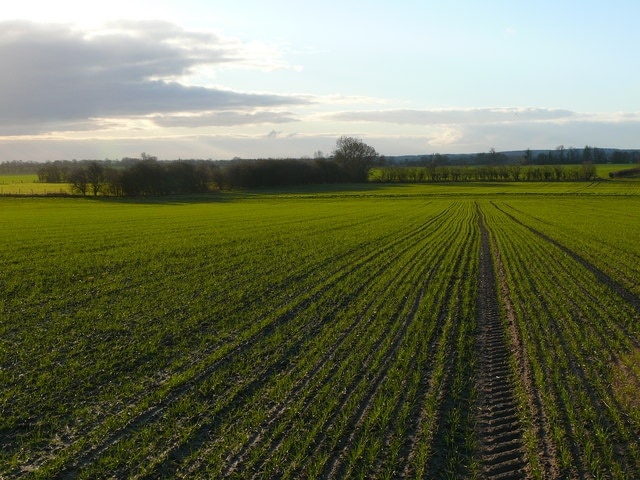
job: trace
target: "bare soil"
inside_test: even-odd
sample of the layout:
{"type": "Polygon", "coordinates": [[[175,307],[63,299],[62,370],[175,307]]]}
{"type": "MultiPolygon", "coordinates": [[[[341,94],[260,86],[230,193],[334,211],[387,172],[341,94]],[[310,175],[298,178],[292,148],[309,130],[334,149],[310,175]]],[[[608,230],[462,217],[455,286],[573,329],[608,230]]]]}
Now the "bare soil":
{"type": "Polygon", "coordinates": [[[510,354],[505,330],[500,319],[498,292],[491,252],[491,246],[488,233],[480,213],[481,247],[477,304],[477,328],[478,370],[476,384],[478,396],[478,413],[476,428],[481,474],[483,478],[508,479],[528,479],[528,466],[523,441],[523,433],[518,414],[518,407],[513,391],[513,381],[509,362],[510,354]]]}

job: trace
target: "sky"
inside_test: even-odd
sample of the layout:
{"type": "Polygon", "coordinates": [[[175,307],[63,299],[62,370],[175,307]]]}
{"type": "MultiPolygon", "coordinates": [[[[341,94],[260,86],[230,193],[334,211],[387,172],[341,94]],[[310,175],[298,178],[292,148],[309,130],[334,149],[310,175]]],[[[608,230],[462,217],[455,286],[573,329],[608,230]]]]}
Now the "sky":
{"type": "Polygon", "coordinates": [[[210,159],[312,157],[320,152],[329,156],[341,135],[358,137],[384,155],[419,155],[536,149],[597,147],[640,148],[640,63],[638,59],[640,4],[637,0],[421,0],[352,0],[313,2],[297,0],[168,0],[52,1],[20,0],[0,8],[0,161],[43,161],[61,159],[115,159],[140,156],[141,152],[163,159],[192,158],[210,159]]]}

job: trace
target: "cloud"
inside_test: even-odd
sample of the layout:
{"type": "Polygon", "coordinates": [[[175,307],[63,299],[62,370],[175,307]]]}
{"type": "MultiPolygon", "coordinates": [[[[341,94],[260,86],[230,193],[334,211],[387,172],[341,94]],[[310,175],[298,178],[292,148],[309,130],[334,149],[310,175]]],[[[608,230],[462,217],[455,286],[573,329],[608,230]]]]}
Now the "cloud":
{"type": "Polygon", "coordinates": [[[61,130],[97,118],[134,116],[164,113],[234,110],[245,111],[258,108],[309,103],[307,98],[293,96],[245,93],[185,84],[179,81],[200,67],[234,64],[249,65],[255,63],[250,54],[251,48],[236,41],[225,40],[213,33],[187,31],[167,22],[122,22],[109,24],[101,31],[89,33],[64,25],[37,24],[24,21],[0,21],[0,55],[3,73],[0,77],[0,124],[4,132],[8,127],[14,134],[61,130]]]}
{"type": "Polygon", "coordinates": [[[0,161],[19,160],[95,159],[135,156],[144,151],[164,159],[197,158],[230,159],[234,157],[249,158],[264,157],[283,158],[309,155],[318,150],[330,153],[335,147],[337,138],[346,133],[360,137],[380,153],[386,155],[487,152],[493,146],[497,151],[554,148],[558,146],[581,148],[587,145],[598,147],[637,148],[637,133],[640,129],[640,116],[625,120],[623,115],[608,119],[567,121],[559,123],[547,122],[500,123],[445,125],[430,126],[417,133],[406,133],[406,129],[400,128],[395,132],[390,129],[385,133],[347,132],[336,130],[312,133],[290,133],[275,130],[271,132],[257,131],[253,134],[211,134],[106,138],[102,137],[61,139],[53,136],[0,138],[0,161]]]}
{"type": "Polygon", "coordinates": [[[466,124],[535,121],[555,121],[571,119],[575,114],[571,111],[559,109],[550,109],[526,107],[500,107],[495,108],[443,109],[419,110],[404,109],[392,110],[364,111],[342,112],[329,114],[328,118],[332,120],[355,122],[377,122],[398,124],[431,125],[466,124]]]}
{"type": "Polygon", "coordinates": [[[151,121],[158,126],[171,128],[178,127],[193,128],[209,126],[234,126],[245,125],[276,124],[294,122],[299,120],[290,112],[259,111],[253,112],[223,111],[221,112],[208,112],[189,114],[160,115],[151,117],[151,121]]]}

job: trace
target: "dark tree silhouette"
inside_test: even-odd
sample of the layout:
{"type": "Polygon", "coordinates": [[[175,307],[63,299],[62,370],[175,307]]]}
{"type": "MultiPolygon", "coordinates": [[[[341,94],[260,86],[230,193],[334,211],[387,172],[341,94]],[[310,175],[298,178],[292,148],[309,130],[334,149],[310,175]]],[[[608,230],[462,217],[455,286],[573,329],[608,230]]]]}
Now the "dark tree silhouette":
{"type": "Polygon", "coordinates": [[[94,161],[89,163],[85,170],[86,179],[91,186],[92,191],[94,196],[97,196],[101,191],[105,183],[105,170],[103,166],[98,163],[94,161]]]}
{"type": "Polygon", "coordinates": [[[379,156],[374,148],[366,144],[361,140],[353,137],[343,136],[337,140],[336,148],[334,152],[334,159],[345,175],[345,179],[349,181],[360,182],[367,181],[369,169],[377,163],[379,156]]]}
{"type": "Polygon", "coordinates": [[[81,194],[85,196],[87,192],[89,183],[86,170],[81,167],[76,167],[70,171],[67,179],[71,186],[73,191],[81,194]]]}

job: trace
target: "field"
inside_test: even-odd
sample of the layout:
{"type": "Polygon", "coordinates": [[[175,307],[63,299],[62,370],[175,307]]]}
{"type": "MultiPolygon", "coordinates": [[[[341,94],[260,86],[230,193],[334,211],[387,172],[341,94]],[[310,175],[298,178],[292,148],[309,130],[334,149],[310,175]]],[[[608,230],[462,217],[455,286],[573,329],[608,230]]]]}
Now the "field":
{"type": "Polygon", "coordinates": [[[346,190],[326,188],[142,200],[0,197],[0,478],[593,478],[638,479],[640,471],[640,182],[601,182],[590,184],[363,186],[346,190]]]}
{"type": "Polygon", "coordinates": [[[37,181],[38,177],[35,175],[0,175],[0,195],[39,195],[64,194],[70,194],[71,190],[70,185],[66,184],[52,183],[41,183],[37,181]]]}

